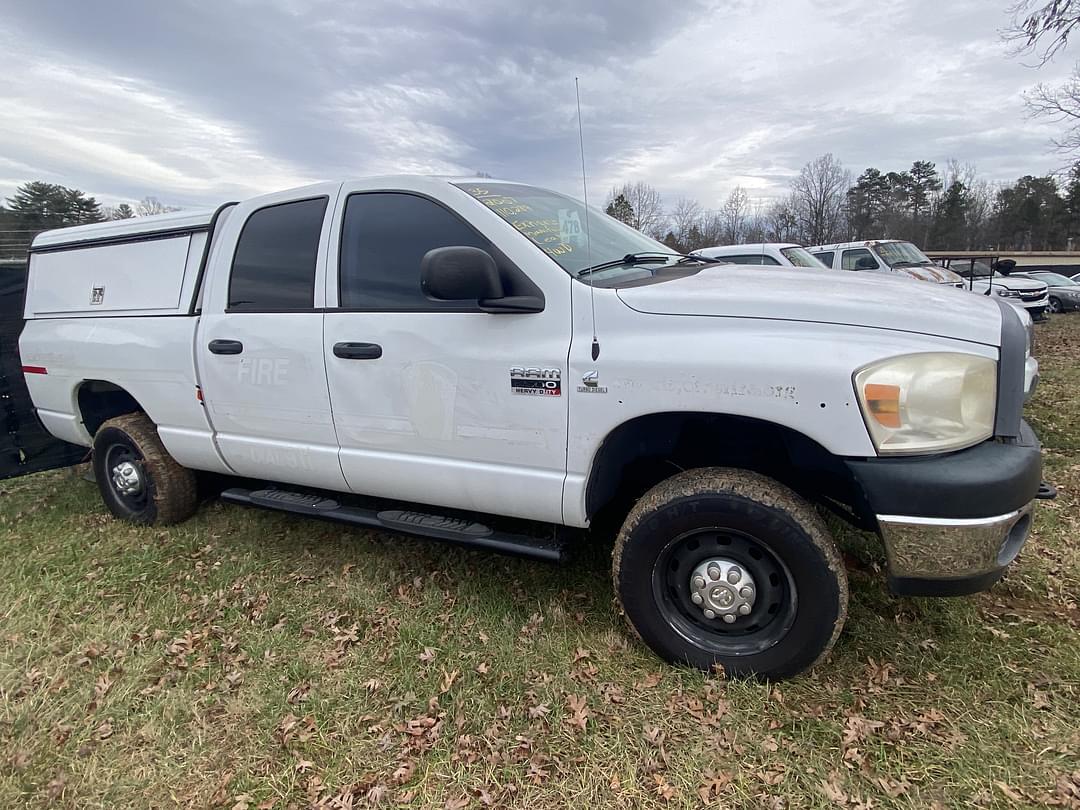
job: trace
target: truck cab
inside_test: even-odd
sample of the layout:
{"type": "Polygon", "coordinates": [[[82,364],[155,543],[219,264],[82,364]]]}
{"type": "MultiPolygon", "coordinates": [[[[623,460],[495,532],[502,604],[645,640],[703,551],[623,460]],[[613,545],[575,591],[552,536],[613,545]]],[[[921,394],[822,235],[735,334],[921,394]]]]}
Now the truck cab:
{"type": "Polygon", "coordinates": [[[847,580],[839,551],[821,515],[827,510],[882,538],[892,590],[905,594],[963,594],[991,586],[1013,561],[1027,538],[1041,482],[1040,448],[1021,411],[1038,377],[1027,323],[1013,308],[936,285],[776,266],[769,272],[680,254],[568,196],[537,187],[492,179],[395,176],[313,185],[198,212],[53,231],[38,237],[32,248],[20,351],[25,380],[41,421],[54,436],[90,449],[104,504],[116,517],[140,524],[176,523],[197,510],[195,475],[205,470],[239,479],[221,495],[226,501],[552,560],[564,559],[587,530],[611,540],[614,592],[633,630],[664,660],[746,676],[780,678],[800,673],[826,656],[846,618],[847,580]]]}

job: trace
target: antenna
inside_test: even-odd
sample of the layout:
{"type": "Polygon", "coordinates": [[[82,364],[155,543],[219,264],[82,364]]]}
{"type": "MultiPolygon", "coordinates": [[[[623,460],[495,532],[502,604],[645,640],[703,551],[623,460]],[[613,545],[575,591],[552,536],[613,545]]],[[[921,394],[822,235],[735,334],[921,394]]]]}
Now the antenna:
{"type": "MultiPolygon", "coordinates": [[[[586,237],[588,266],[592,266],[591,239],[589,224],[589,214],[584,150],[579,85],[579,79],[575,76],[575,89],[579,135],[579,145],[582,168],[583,195],[585,208],[585,233],[586,237]]],[[[590,302],[592,329],[592,339],[591,356],[594,361],[598,359],[600,348],[597,335],[595,307],[595,292],[593,282],[593,274],[589,272],[590,302]]]]}

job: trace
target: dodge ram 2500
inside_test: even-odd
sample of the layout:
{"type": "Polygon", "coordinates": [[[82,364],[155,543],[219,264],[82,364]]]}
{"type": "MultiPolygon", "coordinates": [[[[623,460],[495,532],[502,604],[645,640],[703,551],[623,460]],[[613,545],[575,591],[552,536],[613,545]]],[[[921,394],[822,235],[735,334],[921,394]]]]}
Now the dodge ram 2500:
{"type": "Polygon", "coordinates": [[[667,661],[767,678],[790,677],[826,655],[846,618],[848,591],[845,567],[821,512],[827,508],[883,540],[891,587],[900,594],[961,594],[988,588],[1017,556],[1028,535],[1041,481],[1040,448],[1021,411],[1038,375],[1030,350],[1030,320],[1014,307],[949,287],[886,278],[724,265],[679,253],[568,197],[532,186],[485,179],[384,177],[322,184],[196,211],[44,232],[33,242],[20,347],[23,371],[40,420],[54,436],[90,448],[103,501],[115,516],[142,524],[181,522],[196,510],[196,470],[268,482],[225,490],[225,500],[555,560],[561,557],[576,529],[612,530],[614,590],[629,623],[646,644],[667,661]]]}

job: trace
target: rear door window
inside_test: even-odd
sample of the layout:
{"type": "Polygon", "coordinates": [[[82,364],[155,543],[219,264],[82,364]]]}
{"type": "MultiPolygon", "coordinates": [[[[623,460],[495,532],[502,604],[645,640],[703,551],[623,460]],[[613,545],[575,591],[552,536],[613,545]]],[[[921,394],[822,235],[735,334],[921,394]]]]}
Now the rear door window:
{"type": "Polygon", "coordinates": [[[228,311],[286,311],[309,310],[314,306],[315,268],[323,221],[328,201],[326,197],[279,204],[259,209],[252,213],[244,225],[235,250],[229,284],[228,311]]]}
{"type": "Polygon", "coordinates": [[[833,263],[834,252],[830,251],[811,254],[828,267],[831,268],[833,263]]]}

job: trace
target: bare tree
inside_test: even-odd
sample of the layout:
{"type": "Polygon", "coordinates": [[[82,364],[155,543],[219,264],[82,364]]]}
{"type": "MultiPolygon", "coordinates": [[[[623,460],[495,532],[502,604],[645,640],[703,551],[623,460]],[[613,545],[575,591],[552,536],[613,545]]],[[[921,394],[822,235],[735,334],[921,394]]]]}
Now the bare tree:
{"type": "Polygon", "coordinates": [[[727,244],[736,244],[740,242],[747,223],[747,218],[750,211],[749,199],[746,192],[738,185],[729,195],[725,201],[720,211],[720,216],[723,229],[723,241],[727,244]]]}
{"type": "Polygon", "coordinates": [[[642,181],[634,183],[626,183],[610,192],[608,198],[609,206],[621,196],[629,205],[632,211],[628,224],[648,235],[658,239],[664,236],[666,218],[661,195],[655,188],[642,181]]]}
{"type": "Polygon", "coordinates": [[[701,245],[690,246],[695,236],[700,233],[701,221],[703,217],[703,208],[697,201],[684,197],[678,199],[668,215],[671,231],[675,238],[676,245],[680,250],[685,251],[699,248],[701,245]]]}
{"type": "Polygon", "coordinates": [[[180,210],[178,207],[165,205],[154,197],[147,196],[136,205],[135,212],[137,216],[148,216],[172,212],[180,210]]]}
{"type": "Polygon", "coordinates": [[[1078,64],[1068,79],[1062,84],[1056,87],[1040,83],[1024,95],[1030,118],[1045,118],[1064,125],[1064,132],[1059,138],[1051,139],[1055,149],[1073,159],[1080,154],[1080,64],[1078,64]]]}
{"type": "Polygon", "coordinates": [[[1040,65],[1044,65],[1068,44],[1069,37],[1080,23],[1080,0],[1019,0],[1009,9],[1012,24],[1002,32],[1003,39],[1015,44],[1015,51],[1018,55],[1032,53],[1038,56],[1040,65]]]}
{"type": "Polygon", "coordinates": [[[816,245],[834,241],[843,235],[845,194],[852,181],[851,175],[830,152],[806,164],[792,183],[792,202],[794,215],[805,244],[816,245]]]}
{"type": "Polygon", "coordinates": [[[764,221],[767,241],[782,242],[793,242],[800,241],[797,218],[795,214],[795,204],[790,196],[774,202],[765,212],[764,221]]]}

